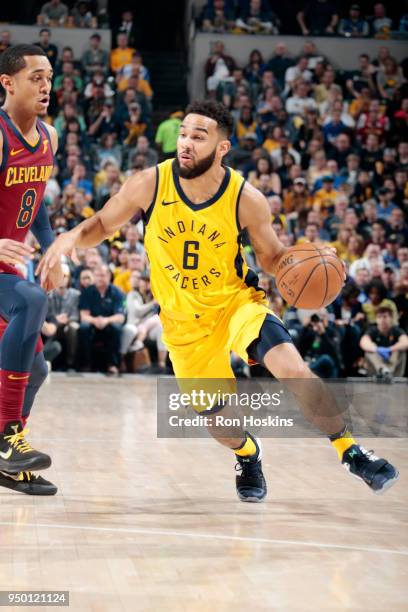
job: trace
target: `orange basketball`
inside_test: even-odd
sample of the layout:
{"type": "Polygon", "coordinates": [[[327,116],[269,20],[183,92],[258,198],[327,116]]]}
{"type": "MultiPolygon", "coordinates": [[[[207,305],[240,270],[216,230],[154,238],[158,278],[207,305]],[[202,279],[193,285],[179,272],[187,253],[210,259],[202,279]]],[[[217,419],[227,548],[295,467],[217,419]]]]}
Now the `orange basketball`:
{"type": "Polygon", "coordinates": [[[322,246],[316,246],[312,243],[303,243],[289,248],[282,257],[279,262],[276,275],[276,284],[277,288],[286,302],[291,305],[299,308],[316,309],[326,306],[332,302],[340,292],[343,285],[343,266],[341,260],[329,248],[322,246]]]}

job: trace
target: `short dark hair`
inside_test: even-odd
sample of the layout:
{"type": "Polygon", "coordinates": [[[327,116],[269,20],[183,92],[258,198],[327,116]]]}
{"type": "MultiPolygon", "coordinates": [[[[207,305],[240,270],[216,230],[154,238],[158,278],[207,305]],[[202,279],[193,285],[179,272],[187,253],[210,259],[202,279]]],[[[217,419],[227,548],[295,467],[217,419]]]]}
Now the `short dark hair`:
{"type": "Polygon", "coordinates": [[[208,100],[210,101],[193,101],[186,109],[186,115],[192,113],[202,115],[210,118],[216,121],[219,130],[225,132],[228,138],[232,135],[234,126],[233,118],[226,106],[219,102],[208,100]]]}
{"type": "Polygon", "coordinates": [[[47,57],[46,53],[44,52],[42,48],[36,45],[28,44],[19,44],[8,48],[0,56],[0,74],[14,75],[26,67],[25,56],[43,56],[47,57]]]}
{"type": "Polygon", "coordinates": [[[39,33],[39,35],[40,35],[45,32],[46,32],[51,35],[51,32],[49,28],[42,28],[39,33]]]}

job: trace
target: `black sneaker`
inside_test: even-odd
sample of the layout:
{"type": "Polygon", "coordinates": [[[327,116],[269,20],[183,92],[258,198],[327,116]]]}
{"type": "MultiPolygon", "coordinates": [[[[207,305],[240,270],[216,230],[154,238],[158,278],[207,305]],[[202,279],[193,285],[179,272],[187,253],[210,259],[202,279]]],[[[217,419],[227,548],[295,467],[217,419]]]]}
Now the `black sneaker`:
{"type": "Polygon", "coordinates": [[[51,458],[47,455],[32,448],[25,438],[29,430],[23,428],[20,421],[16,421],[7,423],[4,432],[0,434],[0,471],[12,474],[16,474],[24,471],[45,469],[51,466],[51,458]]]}
{"type": "Polygon", "coordinates": [[[379,458],[375,456],[372,450],[368,451],[359,445],[352,445],[343,455],[342,463],[347,470],[353,475],[362,480],[377,494],[381,494],[390,487],[398,480],[399,476],[398,470],[385,459],[379,458]]]}
{"type": "Polygon", "coordinates": [[[0,486],[8,488],[18,492],[30,495],[46,496],[55,495],[57,492],[57,487],[52,483],[46,480],[40,476],[29,471],[25,471],[17,474],[8,474],[0,472],[0,486]]]}
{"type": "Polygon", "coordinates": [[[262,470],[261,455],[261,451],[259,443],[253,436],[251,436],[257,448],[256,455],[249,457],[243,457],[236,455],[238,463],[236,464],[235,469],[241,472],[236,478],[236,488],[239,499],[244,502],[252,502],[254,503],[263,501],[267,494],[267,485],[262,470]]]}

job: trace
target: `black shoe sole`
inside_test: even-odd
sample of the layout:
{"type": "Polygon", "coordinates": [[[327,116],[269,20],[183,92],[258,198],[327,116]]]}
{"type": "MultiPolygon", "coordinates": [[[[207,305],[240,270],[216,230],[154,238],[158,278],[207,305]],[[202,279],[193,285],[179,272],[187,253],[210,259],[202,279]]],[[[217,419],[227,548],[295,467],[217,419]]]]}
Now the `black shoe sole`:
{"type": "Polygon", "coordinates": [[[50,457],[47,455],[43,455],[41,458],[35,457],[34,458],[16,461],[7,461],[0,458],[0,472],[4,472],[14,474],[25,471],[38,471],[50,468],[52,462],[50,457]]]}
{"type": "Polygon", "coordinates": [[[56,494],[58,490],[56,486],[54,485],[47,486],[37,485],[34,483],[22,482],[14,481],[10,481],[0,477],[0,486],[11,490],[17,492],[22,493],[27,495],[40,496],[52,496],[56,494]]]}

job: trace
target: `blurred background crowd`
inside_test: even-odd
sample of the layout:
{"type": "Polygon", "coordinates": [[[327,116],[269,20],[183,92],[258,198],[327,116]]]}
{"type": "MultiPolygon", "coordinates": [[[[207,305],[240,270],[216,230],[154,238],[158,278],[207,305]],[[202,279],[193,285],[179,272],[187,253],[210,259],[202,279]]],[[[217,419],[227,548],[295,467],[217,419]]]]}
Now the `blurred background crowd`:
{"type": "MultiPolygon", "coordinates": [[[[275,288],[273,279],[259,270],[248,236],[242,236],[248,264],[255,270],[275,312],[284,320],[298,348],[317,374],[328,377],[376,375],[385,379],[406,374],[408,315],[408,118],[407,60],[398,63],[387,46],[386,39],[406,31],[408,19],[403,3],[388,16],[384,3],[366,3],[364,12],[358,4],[321,0],[300,3],[295,16],[264,1],[209,0],[200,13],[199,27],[208,32],[271,34],[290,31],[299,35],[378,37],[385,39],[376,56],[356,55],[354,71],[339,70],[324,56],[314,42],[305,38],[300,56],[270,36],[270,55],[264,56],[254,48],[244,66],[235,61],[224,41],[214,39],[202,74],[208,98],[217,99],[230,108],[235,120],[232,148],[225,161],[265,194],[270,206],[272,224],[281,241],[287,246],[307,241],[333,245],[347,266],[347,281],[339,298],[329,308],[313,313],[286,306],[275,288]]],[[[83,32],[89,43],[81,57],[75,56],[72,48],[53,44],[53,26],[93,28],[109,26],[108,13],[91,2],[77,2],[69,8],[58,0],[51,0],[43,5],[35,19],[40,28],[38,44],[46,51],[55,71],[52,99],[47,120],[55,126],[60,141],[54,174],[46,188],[46,202],[55,234],[66,231],[97,212],[129,176],[175,155],[178,129],[184,110],[176,107],[158,122],[153,113],[161,104],[154,96],[155,84],[137,42],[137,24],[132,10],[124,10],[113,33],[111,49],[103,47],[99,32],[83,32]]],[[[43,331],[46,354],[54,369],[80,370],[172,372],[162,339],[158,308],[150,292],[149,268],[143,244],[143,220],[136,217],[101,246],[78,253],[79,263],[66,262],[64,285],[50,296],[49,313],[43,331]]],[[[235,372],[244,376],[261,374],[259,367],[249,368],[232,355],[235,372]]],[[[14,42],[6,27],[0,34],[0,52],[14,42]]],[[[26,275],[34,280],[34,265],[27,264],[26,275]]]]}

